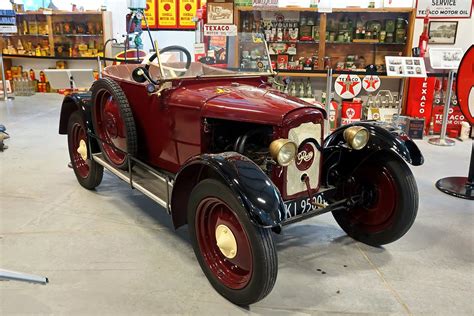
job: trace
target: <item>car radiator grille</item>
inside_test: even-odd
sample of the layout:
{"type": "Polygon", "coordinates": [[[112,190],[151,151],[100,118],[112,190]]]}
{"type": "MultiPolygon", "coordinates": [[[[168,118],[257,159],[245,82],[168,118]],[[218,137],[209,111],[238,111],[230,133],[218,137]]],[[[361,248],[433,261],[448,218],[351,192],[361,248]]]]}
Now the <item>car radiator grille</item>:
{"type": "MultiPolygon", "coordinates": [[[[321,154],[313,144],[309,143],[310,147],[306,146],[306,148],[312,148],[313,157],[311,165],[307,164],[306,168],[301,168],[301,164],[304,163],[305,157],[308,162],[311,154],[310,150],[300,151],[295,159],[287,168],[286,191],[286,196],[291,196],[302,192],[307,191],[306,184],[302,181],[302,177],[305,173],[309,177],[311,189],[317,189],[319,185],[320,171],[320,166],[321,154]]],[[[289,139],[293,141],[299,146],[304,141],[309,138],[313,138],[321,144],[322,142],[322,125],[310,122],[304,123],[295,128],[290,129],[288,136],[289,139]]]]}

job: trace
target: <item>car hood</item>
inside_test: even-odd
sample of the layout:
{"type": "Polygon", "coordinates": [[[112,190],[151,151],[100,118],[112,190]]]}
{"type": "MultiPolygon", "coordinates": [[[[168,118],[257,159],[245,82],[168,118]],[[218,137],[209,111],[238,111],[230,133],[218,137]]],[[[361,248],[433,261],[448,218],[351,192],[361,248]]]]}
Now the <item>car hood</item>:
{"type": "Polygon", "coordinates": [[[314,109],[314,106],[295,97],[288,96],[273,89],[258,88],[253,86],[241,84],[237,85],[232,85],[204,88],[209,90],[207,95],[215,95],[206,99],[202,111],[203,117],[215,118],[256,123],[276,125],[281,125],[284,117],[290,112],[297,109],[310,107],[314,109]]]}

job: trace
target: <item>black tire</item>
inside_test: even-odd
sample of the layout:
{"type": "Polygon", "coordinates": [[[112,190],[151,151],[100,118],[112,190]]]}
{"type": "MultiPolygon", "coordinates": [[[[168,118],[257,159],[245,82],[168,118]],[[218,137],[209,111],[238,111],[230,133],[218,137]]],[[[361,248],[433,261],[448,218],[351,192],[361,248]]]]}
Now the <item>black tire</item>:
{"type": "Polygon", "coordinates": [[[188,205],[188,223],[190,237],[195,254],[204,273],[213,287],[224,297],[235,304],[245,306],[255,303],[268,295],[274,286],[277,276],[278,263],[276,250],[273,242],[271,230],[258,227],[251,223],[246,210],[242,206],[228,187],[221,182],[211,179],[201,181],[193,190],[188,205]],[[217,251],[217,237],[213,234],[217,234],[218,223],[226,223],[227,218],[230,223],[228,227],[238,241],[236,255],[234,259],[225,256],[222,251],[217,251]],[[208,215],[201,205],[208,205],[207,210],[211,210],[208,215]],[[224,202],[220,204],[205,204],[214,201],[224,202]],[[210,233],[206,235],[206,229],[202,227],[210,228],[210,233]],[[251,265],[251,269],[243,268],[246,264],[251,265]],[[208,244],[202,240],[211,240],[208,244]],[[243,264],[235,264],[235,260],[243,264]],[[231,270],[225,268],[230,265],[231,270]],[[212,263],[212,269],[208,262],[212,263]],[[236,219],[239,225],[235,224],[236,219]],[[236,275],[235,279],[231,279],[236,275]]]}
{"type": "Polygon", "coordinates": [[[97,136],[105,142],[99,141],[100,148],[106,159],[115,167],[126,170],[128,169],[128,161],[127,154],[136,157],[138,146],[136,127],[132,111],[126,96],[118,84],[110,78],[103,78],[96,81],[91,88],[93,109],[92,110],[92,119],[94,130],[97,136]],[[107,106],[108,99],[116,110],[107,112],[107,106]],[[123,125],[123,128],[118,128],[123,125]]]}
{"type": "Polygon", "coordinates": [[[68,147],[71,164],[77,179],[81,186],[89,190],[96,188],[101,183],[103,176],[103,167],[93,160],[88,149],[90,140],[87,134],[87,130],[85,120],[81,112],[77,111],[72,113],[69,119],[67,131],[68,133],[68,147]],[[81,144],[81,139],[83,141],[82,145],[87,145],[87,158],[85,161],[78,152],[78,149],[81,144]]]}
{"type": "Polygon", "coordinates": [[[342,229],[350,236],[359,241],[372,246],[378,246],[394,242],[406,234],[413,224],[417,214],[419,198],[416,182],[410,169],[404,161],[390,153],[382,153],[374,156],[368,160],[354,172],[353,181],[344,187],[344,196],[348,197],[354,194],[359,194],[363,189],[372,193],[364,199],[366,204],[349,210],[333,212],[334,217],[342,229]]]}

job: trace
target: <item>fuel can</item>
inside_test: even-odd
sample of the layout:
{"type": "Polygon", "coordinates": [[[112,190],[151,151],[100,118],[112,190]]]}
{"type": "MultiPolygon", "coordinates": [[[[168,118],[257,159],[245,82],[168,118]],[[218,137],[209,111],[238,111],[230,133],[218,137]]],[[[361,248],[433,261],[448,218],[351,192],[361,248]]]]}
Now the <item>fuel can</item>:
{"type": "Polygon", "coordinates": [[[355,101],[343,101],[342,103],[341,118],[341,125],[346,125],[350,124],[354,122],[358,122],[361,120],[362,116],[362,103],[361,101],[357,101],[353,100],[355,101]]]}

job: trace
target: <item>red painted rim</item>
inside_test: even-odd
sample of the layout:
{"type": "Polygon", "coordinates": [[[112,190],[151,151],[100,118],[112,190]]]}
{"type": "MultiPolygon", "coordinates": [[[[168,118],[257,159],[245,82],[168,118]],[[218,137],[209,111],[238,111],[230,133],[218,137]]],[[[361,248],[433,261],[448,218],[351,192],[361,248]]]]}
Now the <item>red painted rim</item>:
{"type": "Polygon", "coordinates": [[[80,177],[85,178],[89,177],[90,168],[86,161],[84,161],[81,155],[77,151],[80,145],[81,140],[83,140],[87,143],[87,137],[85,129],[78,123],[74,123],[71,131],[72,135],[71,144],[72,148],[70,149],[72,153],[72,162],[77,173],[80,177]]]}
{"type": "Polygon", "coordinates": [[[125,125],[120,113],[120,109],[118,104],[111,94],[106,90],[101,90],[97,95],[95,110],[96,117],[97,133],[100,138],[105,141],[102,145],[104,152],[112,163],[118,165],[122,165],[126,159],[127,143],[125,125]]]}
{"type": "Polygon", "coordinates": [[[351,223],[357,225],[368,233],[376,233],[384,230],[392,224],[395,218],[398,199],[398,193],[396,183],[390,171],[385,167],[377,167],[373,165],[368,165],[359,169],[354,177],[355,179],[356,190],[352,190],[352,195],[363,190],[369,195],[366,199],[365,205],[357,207],[349,211],[351,223]]]}
{"type": "Polygon", "coordinates": [[[218,280],[228,287],[236,290],[241,289],[248,285],[252,276],[253,271],[252,254],[251,247],[247,235],[235,214],[228,205],[219,199],[214,197],[209,197],[201,201],[197,209],[195,226],[198,243],[203,257],[210,270],[218,280]],[[237,256],[231,259],[225,257],[221,252],[217,245],[215,234],[216,228],[220,225],[225,225],[232,231],[237,243],[237,256]]]}

